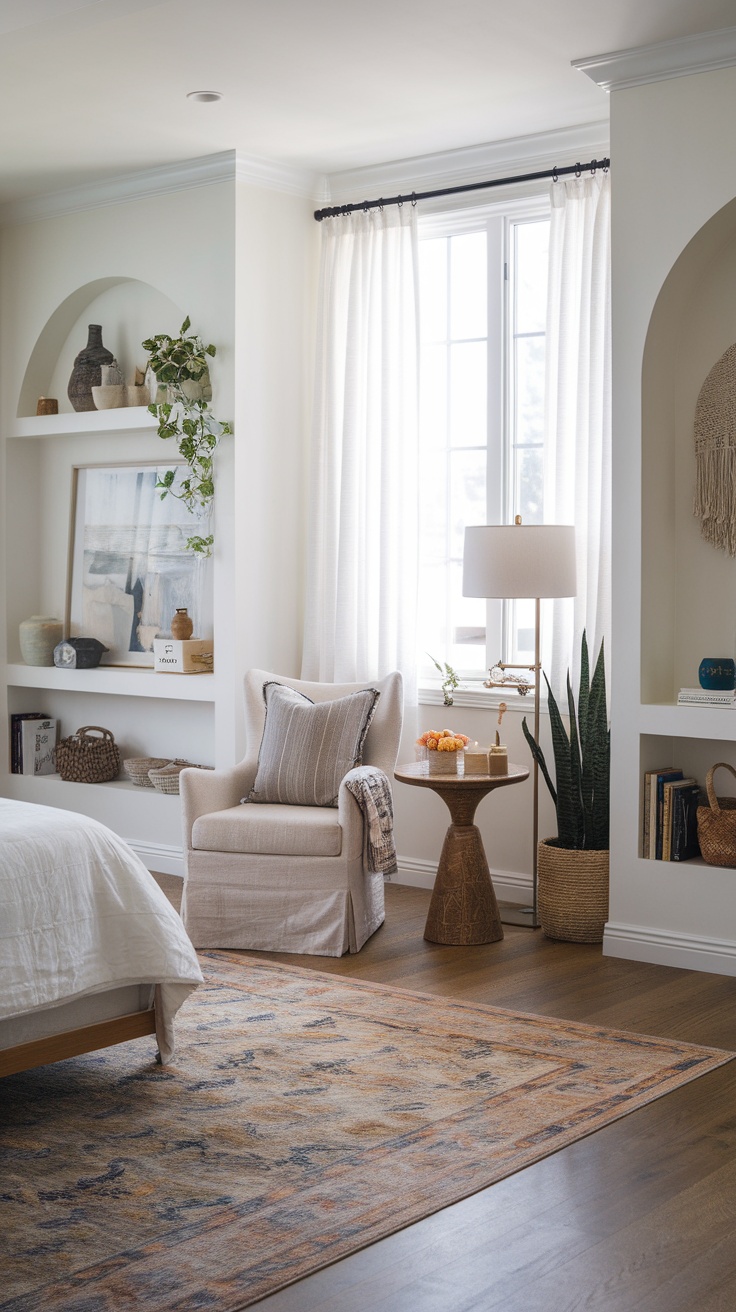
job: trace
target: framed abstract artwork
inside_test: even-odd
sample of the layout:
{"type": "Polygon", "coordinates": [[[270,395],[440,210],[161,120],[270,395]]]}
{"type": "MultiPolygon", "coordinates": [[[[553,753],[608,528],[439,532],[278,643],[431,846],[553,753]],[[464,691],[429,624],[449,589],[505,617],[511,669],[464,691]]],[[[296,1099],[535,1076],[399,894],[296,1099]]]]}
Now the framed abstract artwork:
{"type": "Polygon", "coordinates": [[[163,496],[157,485],[168,469],[175,468],[174,494],[187,468],[185,464],[120,464],[112,466],[81,466],[74,468],[71,521],[71,537],[65,630],[68,636],[97,637],[106,647],[101,664],[153,667],[153,639],[170,635],[170,623],[177,609],[186,607],[194,622],[194,637],[211,637],[211,561],[187,549],[187,538],[203,531],[203,523],[173,494],[163,496]]]}

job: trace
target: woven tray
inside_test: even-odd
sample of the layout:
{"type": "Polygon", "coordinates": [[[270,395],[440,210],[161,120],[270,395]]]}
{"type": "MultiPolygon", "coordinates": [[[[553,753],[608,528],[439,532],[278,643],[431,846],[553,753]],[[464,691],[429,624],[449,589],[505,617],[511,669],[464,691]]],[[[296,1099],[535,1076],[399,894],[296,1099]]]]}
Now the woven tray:
{"type": "Polygon", "coordinates": [[[141,787],[154,788],[153,784],[149,778],[149,770],[164,767],[171,763],[171,758],[139,757],[141,758],[126,758],[123,763],[125,772],[133,784],[141,787]]]}
{"type": "Polygon", "coordinates": [[[149,785],[161,793],[172,794],[179,794],[179,780],[180,772],[186,768],[209,769],[214,767],[203,766],[190,761],[178,759],[159,768],[154,768],[149,771],[149,785]]]}

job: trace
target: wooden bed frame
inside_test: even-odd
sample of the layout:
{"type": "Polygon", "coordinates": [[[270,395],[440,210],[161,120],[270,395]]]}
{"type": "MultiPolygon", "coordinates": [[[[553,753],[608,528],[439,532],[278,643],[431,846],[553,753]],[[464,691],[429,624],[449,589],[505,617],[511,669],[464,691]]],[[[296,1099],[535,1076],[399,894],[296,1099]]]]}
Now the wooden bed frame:
{"type": "Polygon", "coordinates": [[[151,1034],[155,1033],[155,1010],[151,1009],[132,1013],[0,1050],[0,1077],[9,1075],[151,1034]]]}

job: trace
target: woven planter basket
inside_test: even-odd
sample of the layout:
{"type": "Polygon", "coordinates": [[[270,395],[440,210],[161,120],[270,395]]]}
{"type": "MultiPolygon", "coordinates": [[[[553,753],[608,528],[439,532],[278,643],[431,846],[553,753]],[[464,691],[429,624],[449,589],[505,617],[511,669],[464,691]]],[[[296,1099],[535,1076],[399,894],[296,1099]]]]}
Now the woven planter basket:
{"type": "Polygon", "coordinates": [[[716,795],[714,785],[714,772],[719,769],[726,769],[736,776],[736,770],[729,763],[721,762],[711,767],[706,776],[706,788],[709,805],[697,807],[697,821],[698,841],[703,859],[706,863],[729,868],[736,868],[736,812],[733,808],[733,799],[719,799],[716,795]]]}
{"type": "Polygon", "coordinates": [[[460,752],[456,751],[451,752],[434,750],[429,750],[428,755],[429,775],[444,774],[457,774],[458,770],[458,760],[461,754],[460,752]]]}
{"type": "Polygon", "coordinates": [[[152,788],[155,787],[149,778],[149,770],[164,767],[171,763],[171,758],[159,758],[144,757],[140,758],[126,758],[123,763],[124,769],[131,782],[137,786],[152,788]]]}
{"type": "Polygon", "coordinates": [[[542,931],[548,938],[565,941],[593,943],[602,942],[604,927],[608,917],[609,877],[609,852],[594,850],[572,850],[556,846],[556,840],[548,839],[538,844],[538,909],[542,931]]]}

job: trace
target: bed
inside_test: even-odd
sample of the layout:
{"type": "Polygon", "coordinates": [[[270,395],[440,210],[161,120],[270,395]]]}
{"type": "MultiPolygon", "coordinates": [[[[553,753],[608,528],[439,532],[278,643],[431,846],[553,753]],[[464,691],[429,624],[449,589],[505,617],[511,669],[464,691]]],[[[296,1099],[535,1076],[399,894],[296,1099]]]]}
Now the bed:
{"type": "Polygon", "coordinates": [[[185,999],[203,979],[195,953],[178,915],[141,861],[124,841],[102,824],[73,812],[0,798],[0,1077],[147,1034],[156,1035],[160,1061],[171,1062],[174,1050],[174,1016],[185,999]]]}

